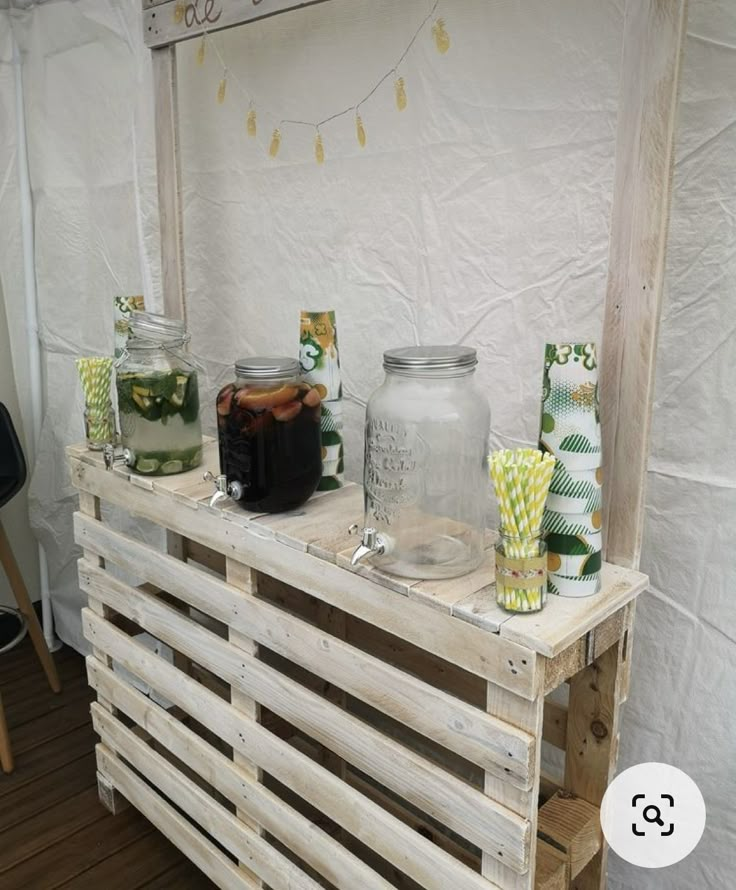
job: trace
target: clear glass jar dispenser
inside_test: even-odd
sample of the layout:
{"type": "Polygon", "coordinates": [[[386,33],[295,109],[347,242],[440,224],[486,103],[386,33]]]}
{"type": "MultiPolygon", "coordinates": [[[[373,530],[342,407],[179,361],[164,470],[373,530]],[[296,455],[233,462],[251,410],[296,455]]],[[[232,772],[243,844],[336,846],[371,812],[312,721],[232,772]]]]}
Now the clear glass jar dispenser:
{"type": "Polygon", "coordinates": [[[475,385],[476,350],[460,346],[435,346],[392,349],[384,353],[385,382],[371,395],[366,413],[364,471],[365,524],[362,542],[353,555],[353,565],[365,558],[389,573],[412,578],[448,578],[468,573],[478,566],[483,558],[488,486],[487,460],[490,413],[486,397],[475,385]]]}
{"type": "Polygon", "coordinates": [[[216,504],[222,497],[231,497],[250,511],[280,512],[297,508],[314,493],[322,475],[322,453],[320,423],[321,399],[318,389],[303,381],[298,360],[286,357],[252,357],[237,361],[235,368],[236,381],[221,388],[217,398],[218,433],[221,475],[214,479],[217,489],[211,503],[216,504]]]}
{"type": "Polygon", "coordinates": [[[197,368],[185,350],[190,339],[183,321],[145,312],[131,313],[130,334],[126,348],[116,365],[116,384],[123,454],[113,459],[125,461],[136,472],[147,475],[166,475],[184,472],[199,466],[202,453],[202,440],[197,368]]]}

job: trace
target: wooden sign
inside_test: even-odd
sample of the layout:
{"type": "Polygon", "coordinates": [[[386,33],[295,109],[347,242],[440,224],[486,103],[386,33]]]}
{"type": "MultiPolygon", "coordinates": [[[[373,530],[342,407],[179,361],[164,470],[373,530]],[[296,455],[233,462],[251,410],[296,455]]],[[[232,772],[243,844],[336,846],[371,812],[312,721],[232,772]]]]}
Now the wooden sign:
{"type": "Polygon", "coordinates": [[[159,48],[223,29],[232,27],[319,3],[327,0],[143,0],[143,23],[145,44],[152,49],[159,48]]]}

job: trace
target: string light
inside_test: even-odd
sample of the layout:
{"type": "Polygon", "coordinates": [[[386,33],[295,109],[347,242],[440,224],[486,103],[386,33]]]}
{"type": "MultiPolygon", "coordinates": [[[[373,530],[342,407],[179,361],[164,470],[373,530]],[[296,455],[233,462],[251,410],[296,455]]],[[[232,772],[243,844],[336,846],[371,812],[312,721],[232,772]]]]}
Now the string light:
{"type": "Polygon", "coordinates": [[[451,45],[450,37],[446,30],[444,19],[438,18],[433,25],[432,32],[438,52],[445,55],[449,50],[451,45]]]}
{"type": "Polygon", "coordinates": [[[407,98],[404,77],[399,77],[395,83],[395,95],[396,105],[399,111],[404,111],[407,106],[407,98]]]}
{"type": "Polygon", "coordinates": [[[318,164],[323,164],[325,160],[325,155],[323,142],[321,133],[317,130],[315,141],[315,157],[318,164]]]}
{"type": "Polygon", "coordinates": [[[361,148],[365,148],[367,140],[365,128],[360,114],[359,112],[356,112],[356,129],[357,139],[359,144],[361,148]]]}
{"type": "Polygon", "coordinates": [[[272,158],[276,158],[278,154],[280,148],[281,142],[281,132],[279,128],[276,128],[273,132],[271,142],[269,148],[269,154],[272,158]]]}
{"type": "Polygon", "coordinates": [[[246,127],[249,138],[256,138],[257,134],[257,117],[255,108],[251,108],[248,113],[246,123],[246,127]]]}
{"type": "MultiPolygon", "coordinates": [[[[367,141],[366,129],[360,113],[360,107],[375,95],[387,80],[394,77],[394,96],[396,107],[401,113],[408,105],[406,82],[399,69],[428,23],[433,22],[431,32],[437,51],[444,55],[450,50],[451,43],[444,19],[434,17],[441,0],[434,0],[432,7],[424,18],[396,63],[373,87],[360,101],[319,121],[312,121],[282,118],[273,129],[268,151],[269,156],[275,159],[279,153],[282,141],[282,130],[284,126],[303,126],[313,128],[316,132],[314,143],[314,153],[316,162],[321,165],[325,162],[325,154],[322,127],[350,113],[354,113],[356,138],[360,147],[365,148],[367,141]]],[[[232,80],[237,90],[247,98],[250,107],[246,117],[246,130],[249,137],[255,139],[258,133],[257,114],[253,98],[228,69],[222,54],[205,28],[197,50],[197,65],[204,65],[207,41],[223,66],[223,74],[217,93],[217,104],[224,104],[228,79],[232,80]]],[[[184,17],[185,4],[177,3],[174,13],[176,21],[184,17]]]]}

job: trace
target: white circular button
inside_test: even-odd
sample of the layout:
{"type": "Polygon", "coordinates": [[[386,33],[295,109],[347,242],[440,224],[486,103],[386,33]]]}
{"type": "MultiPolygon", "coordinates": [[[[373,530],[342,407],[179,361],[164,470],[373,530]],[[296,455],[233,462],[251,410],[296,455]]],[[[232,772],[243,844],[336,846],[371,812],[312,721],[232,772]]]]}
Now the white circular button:
{"type": "Polygon", "coordinates": [[[601,821],[604,834],[610,846],[620,857],[633,864],[645,868],[661,868],[675,864],[690,854],[700,841],[706,824],[706,808],[702,794],[693,780],[681,770],[668,764],[650,762],[631,767],[617,776],[606,791],[601,807],[601,821]]]}

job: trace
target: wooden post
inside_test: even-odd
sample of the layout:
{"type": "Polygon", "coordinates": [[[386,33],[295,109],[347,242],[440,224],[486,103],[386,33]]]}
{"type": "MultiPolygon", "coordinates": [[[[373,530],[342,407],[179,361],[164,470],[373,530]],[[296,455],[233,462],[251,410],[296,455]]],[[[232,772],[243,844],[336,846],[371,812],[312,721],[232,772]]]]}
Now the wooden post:
{"type": "MultiPolygon", "coordinates": [[[[106,775],[98,760],[98,768],[97,775],[99,800],[114,816],[123,811],[127,806],[127,801],[115,789],[112,779],[106,775]]],[[[100,498],[86,491],[79,490],[79,502],[80,512],[97,520],[101,520],[101,503],[100,498]]],[[[99,616],[109,619],[115,614],[108,607],[93,597],[88,597],[88,607],[99,616]]],[[[108,668],[113,669],[113,659],[93,645],[93,656],[108,668]]],[[[105,568],[105,560],[85,547],[83,553],[85,559],[101,567],[105,568]]],[[[115,715],[116,709],[110,701],[99,695],[97,702],[110,713],[115,715]]]]}
{"type": "MultiPolygon", "coordinates": [[[[564,788],[599,808],[605,792],[615,773],[618,753],[619,729],[622,699],[628,671],[629,645],[629,634],[625,633],[618,643],[607,650],[590,665],[571,678],[568,717],[565,774],[564,788]]],[[[599,852],[573,881],[573,890],[604,890],[606,883],[607,845],[603,843],[599,852]]]]}
{"type": "Polygon", "coordinates": [[[637,569],[639,563],[658,329],[661,306],[668,227],[681,54],[687,19],[687,0],[630,0],[626,3],[609,263],[609,272],[605,310],[600,390],[605,491],[604,542],[607,561],[637,569]]]}
{"type": "Polygon", "coordinates": [[[536,697],[532,700],[524,699],[492,683],[487,683],[486,710],[492,715],[527,732],[538,740],[531,766],[533,781],[529,790],[515,789],[497,775],[486,772],[484,778],[484,792],[488,796],[507,807],[515,813],[529,820],[531,826],[530,833],[529,868],[525,874],[519,874],[487,851],[483,851],[482,862],[482,875],[503,890],[534,890],[536,864],[538,803],[541,769],[541,742],[544,713],[544,660],[540,659],[536,677],[536,697]]]}
{"type": "Polygon", "coordinates": [[[165,315],[186,320],[186,305],[181,198],[181,177],[179,143],[176,54],[176,46],[172,45],[152,51],[154,94],[156,152],[161,249],[161,283],[165,315]]]}
{"type": "MultiPolygon", "coordinates": [[[[229,584],[242,590],[248,595],[254,595],[257,591],[258,577],[254,570],[243,564],[228,558],[226,562],[226,579],[229,584]]],[[[231,687],[231,705],[243,714],[244,719],[260,722],[260,706],[256,701],[233,687],[231,687]]],[[[229,642],[249,655],[258,656],[258,646],[253,640],[230,628],[228,634],[229,642]]],[[[259,784],[262,780],[262,771],[236,750],[233,754],[233,762],[250,775],[259,784]]],[[[238,818],[261,835],[261,828],[243,811],[237,810],[238,818]]],[[[249,869],[241,864],[241,869],[254,883],[254,887],[263,887],[263,882],[249,869]]]]}

